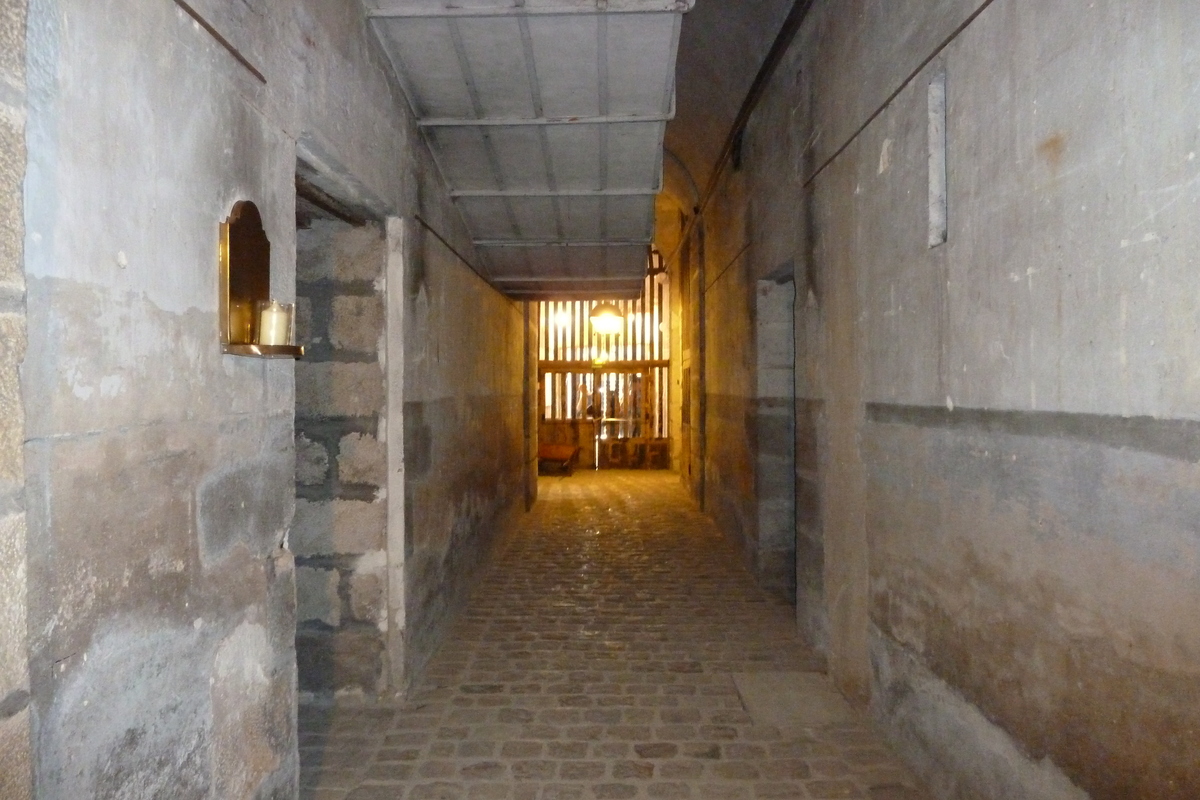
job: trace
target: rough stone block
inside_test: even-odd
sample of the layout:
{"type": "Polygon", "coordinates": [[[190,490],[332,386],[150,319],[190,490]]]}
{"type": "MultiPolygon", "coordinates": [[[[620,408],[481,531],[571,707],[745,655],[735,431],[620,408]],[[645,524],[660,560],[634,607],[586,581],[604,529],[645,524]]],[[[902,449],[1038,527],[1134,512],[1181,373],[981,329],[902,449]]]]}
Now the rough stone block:
{"type": "Polygon", "coordinates": [[[0,792],[0,796],[8,800],[29,800],[32,796],[32,771],[29,710],[24,711],[0,722],[0,792]]]}
{"type": "Polygon", "coordinates": [[[296,642],[296,654],[300,691],[331,692],[339,690],[360,689],[368,693],[376,691],[382,679],[383,659],[383,639],[377,630],[357,628],[332,632],[303,630],[298,632],[296,642]]]}
{"type": "Polygon", "coordinates": [[[339,222],[318,219],[312,221],[310,225],[297,231],[297,256],[296,260],[297,282],[312,282],[333,277],[333,263],[331,243],[334,234],[343,224],[339,222]]]}
{"type": "Polygon", "coordinates": [[[314,502],[299,499],[296,504],[296,510],[290,540],[292,550],[299,556],[341,554],[361,554],[382,548],[386,522],[386,503],[345,500],[314,502]]]}
{"type": "Polygon", "coordinates": [[[313,342],[314,331],[313,326],[313,302],[311,298],[297,295],[295,303],[295,331],[296,341],[302,344],[308,344],[313,342]]]}
{"type": "Polygon", "coordinates": [[[26,12],[27,0],[0,0],[0,74],[16,77],[23,76],[25,69],[24,59],[25,53],[26,12]]]}
{"type": "Polygon", "coordinates": [[[384,617],[384,575],[376,570],[368,572],[356,572],[350,579],[350,603],[351,613],[355,620],[376,624],[384,617]]]}
{"type": "Polygon", "coordinates": [[[329,468],[329,458],[327,450],[322,443],[312,441],[302,434],[297,434],[296,441],[296,482],[302,485],[319,485],[325,482],[328,476],[329,468]]]}
{"type": "MultiPolygon", "coordinates": [[[[4,114],[0,114],[0,284],[22,283],[23,221],[22,186],[26,160],[23,127],[4,114]]],[[[5,35],[0,33],[0,54],[6,53],[2,41],[5,35]]],[[[4,25],[0,24],[0,32],[4,25]]]]}
{"type": "Polygon", "coordinates": [[[341,226],[334,239],[333,246],[333,277],[339,281],[374,280],[381,276],[384,270],[386,251],[382,234],[378,227],[370,225],[359,227],[351,227],[341,226]]]}
{"type": "Polygon", "coordinates": [[[314,220],[309,227],[298,232],[297,243],[297,280],[302,281],[318,281],[324,279],[334,279],[340,281],[373,281],[383,273],[385,259],[385,249],[382,233],[377,226],[352,227],[338,221],[314,220]]]}
{"type": "Polygon", "coordinates": [[[372,353],[378,350],[379,340],[384,328],[384,308],[382,298],[376,294],[369,296],[341,296],[333,298],[332,309],[332,319],[330,325],[330,342],[336,348],[349,351],[372,353]]]}
{"type": "Polygon", "coordinates": [[[12,691],[28,686],[26,634],[26,560],[25,543],[26,531],[24,513],[0,517],[0,701],[12,691]]]}
{"type": "Polygon", "coordinates": [[[356,363],[306,362],[302,360],[297,363],[295,370],[297,416],[340,417],[369,416],[380,412],[385,404],[383,373],[378,363],[356,363]]]}
{"type": "Polygon", "coordinates": [[[291,689],[286,680],[271,681],[267,678],[277,654],[272,652],[266,629],[259,625],[243,621],[218,647],[213,666],[216,679],[211,689],[212,707],[212,723],[209,752],[213,777],[212,796],[229,798],[263,796],[259,789],[265,779],[279,768],[284,754],[285,726],[293,711],[291,689]]]}
{"type": "Polygon", "coordinates": [[[26,333],[24,317],[14,314],[0,314],[0,481],[21,482],[23,478],[23,408],[21,400],[18,369],[25,353],[26,333]]]}
{"type": "Polygon", "coordinates": [[[338,590],[340,574],[335,570],[301,566],[296,571],[297,622],[319,621],[336,628],[341,621],[341,606],[338,590]]]}
{"type": "Polygon", "coordinates": [[[386,449],[383,443],[373,436],[356,433],[352,433],[342,438],[339,446],[338,467],[339,480],[343,483],[365,483],[383,487],[386,481],[386,449]]]}

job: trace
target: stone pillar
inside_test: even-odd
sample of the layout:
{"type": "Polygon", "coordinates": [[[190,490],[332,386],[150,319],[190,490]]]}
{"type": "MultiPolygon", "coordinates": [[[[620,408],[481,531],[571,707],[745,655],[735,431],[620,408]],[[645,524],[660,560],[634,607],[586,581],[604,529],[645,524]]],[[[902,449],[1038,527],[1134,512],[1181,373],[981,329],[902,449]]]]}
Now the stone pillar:
{"type": "Polygon", "coordinates": [[[336,220],[316,219],[298,232],[297,277],[300,340],[308,349],[296,372],[297,509],[291,544],[297,558],[297,655],[301,691],[323,693],[350,689],[373,693],[387,686],[385,635],[387,628],[386,480],[387,468],[384,375],[380,352],[386,327],[382,280],[387,250],[378,225],[354,227],[336,220]]]}
{"type": "Polygon", "coordinates": [[[404,418],[403,411],[405,392],[404,374],[405,366],[405,272],[406,248],[412,239],[404,219],[392,217],[386,223],[387,253],[385,292],[386,316],[386,365],[387,419],[391,423],[386,426],[387,498],[387,649],[389,668],[389,688],[395,692],[406,691],[410,677],[407,670],[406,645],[407,613],[405,577],[407,530],[405,508],[404,418]]]}
{"type": "Polygon", "coordinates": [[[788,598],[793,597],[796,587],[795,467],[794,372],[795,351],[793,313],[795,285],[792,280],[761,280],[757,282],[755,332],[756,360],[755,458],[756,462],[757,552],[755,571],[763,586],[788,598]]]}

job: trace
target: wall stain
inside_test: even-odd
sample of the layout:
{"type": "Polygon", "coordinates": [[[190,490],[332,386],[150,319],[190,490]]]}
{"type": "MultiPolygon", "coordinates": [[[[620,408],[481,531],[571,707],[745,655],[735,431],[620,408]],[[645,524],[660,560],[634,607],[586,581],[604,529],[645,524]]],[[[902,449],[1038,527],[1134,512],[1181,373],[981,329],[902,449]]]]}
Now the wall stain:
{"type": "Polygon", "coordinates": [[[1065,133],[1061,131],[1056,131],[1040,143],[1037,148],[1037,152],[1047,163],[1052,173],[1057,176],[1064,157],[1067,145],[1067,138],[1065,133]]]}

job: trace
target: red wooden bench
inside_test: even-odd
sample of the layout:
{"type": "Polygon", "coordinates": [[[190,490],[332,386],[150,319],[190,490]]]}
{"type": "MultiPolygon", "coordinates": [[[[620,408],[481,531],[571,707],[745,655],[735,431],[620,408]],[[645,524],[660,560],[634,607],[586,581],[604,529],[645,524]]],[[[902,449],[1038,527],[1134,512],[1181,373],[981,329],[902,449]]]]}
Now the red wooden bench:
{"type": "Polygon", "coordinates": [[[539,444],[538,451],[538,467],[541,472],[543,465],[554,466],[560,471],[569,475],[573,473],[573,467],[582,448],[567,444],[539,444]]]}

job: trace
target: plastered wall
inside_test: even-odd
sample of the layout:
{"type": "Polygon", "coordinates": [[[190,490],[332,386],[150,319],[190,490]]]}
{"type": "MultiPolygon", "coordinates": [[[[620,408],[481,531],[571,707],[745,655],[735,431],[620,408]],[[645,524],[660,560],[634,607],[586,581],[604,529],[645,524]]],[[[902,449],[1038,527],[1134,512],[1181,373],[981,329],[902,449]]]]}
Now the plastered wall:
{"type": "Polygon", "coordinates": [[[1199,641],[1195,627],[1200,546],[1197,525],[1198,339],[1196,253],[1200,133],[1200,15],[1185,2],[1060,4],[998,1],[865,4],[817,3],[747,129],[747,196],[759,204],[748,253],[763,254],[761,268],[795,253],[798,610],[801,632],[827,649],[831,673],[846,695],[865,702],[940,798],[1191,797],[1200,792],[1199,641]],[[929,247],[929,83],[941,73],[947,85],[947,242],[929,247]]]}
{"type": "MultiPolygon", "coordinates": [[[[22,376],[28,556],[29,711],[1,721],[7,748],[14,728],[32,719],[37,797],[293,797],[296,790],[296,572],[293,564],[296,368],[292,363],[222,356],[217,339],[217,225],[237,199],[256,202],[272,245],[272,294],[291,301],[296,289],[295,172],[378,220],[438,208],[448,230],[454,213],[356,2],[192,2],[204,25],[170,2],[35,0],[28,11],[28,163],[23,212],[29,340],[22,376]]],[[[490,357],[496,346],[480,334],[459,348],[449,317],[409,317],[416,327],[395,334],[441,345],[418,377],[449,385],[467,364],[503,386],[514,368],[516,409],[500,404],[488,421],[521,448],[520,363],[490,357]]],[[[426,259],[425,295],[456,299],[456,320],[493,307],[500,337],[521,337],[520,317],[481,281],[462,291],[458,267],[426,259]]],[[[422,505],[460,502],[465,511],[454,528],[470,553],[486,513],[514,493],[502,475],[499,484],[479,480],[469,502],[456,500],[457,483],[422,505]]],[[[421,611],[394,601],[405,585],[388,573],[388,617],[422,620],[421,611]]],[[[496,469],[499,462],[458,446],[458,469],[473,475],[496,469]]],[[[389,651],[407,657],[402,626],[390,629],[389,651]]],[[[463,582],[455,562],[435,578],[455,587],[463,582]]],[[[421,647],[436,646],[438,626],[424,625],[421,647]]],[[[403,553],[393,555],[389,530],[388,566],[404,572],[403,553]]],[[[0,365],[19,352],[6,332],[0,365]]],[[[19,667],[0,676],[20,687],[19,667]]],[[[423,586],[430,597],[442,591],[433,580],[423,586]]]]}
{"type": "Polygon", "coordinates": [[[292,364],[221,356],[217,341],[216,225],[239,198],[256,202],[272,245],[272,293],[289,300],[294,292],[293,141],[265,103],[271,92],[172,4],[32,3],[29,33],[29,170],[25,208],[30,347],[23,367],[30,539],[29,614],[37,796],[229,797],[286,796],[295,789],[293,566],[284,544],[293,511],[292,364]]]}

